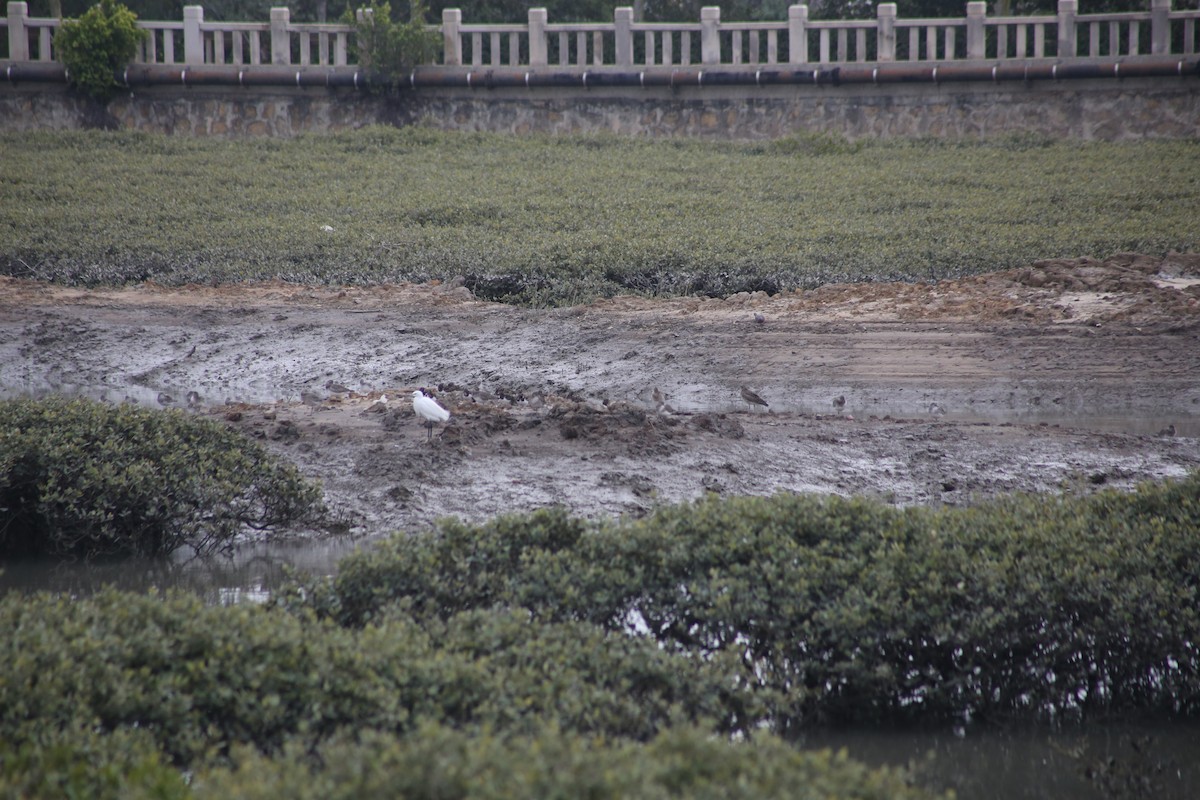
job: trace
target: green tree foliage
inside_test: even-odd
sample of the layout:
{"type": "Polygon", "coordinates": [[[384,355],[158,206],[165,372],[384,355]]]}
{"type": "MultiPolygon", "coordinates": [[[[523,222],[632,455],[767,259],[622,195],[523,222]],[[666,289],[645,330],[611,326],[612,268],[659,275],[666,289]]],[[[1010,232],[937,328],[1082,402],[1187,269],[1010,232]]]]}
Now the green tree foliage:
{"type": "Polygon", "coordinates": [[[258,444],[216,422],[190,416],[181,411],[159,411],[52,397],[44,400],[21,399],[0,402],[0,555],[44,554],[90,556],[124,554],[161,555],[188,544],[201,552],[230,547],[231,539],[247,527],[268,530],[312,515],[320,505],[320,489],[305,482],[293,466],[278,463],[258,444]]]}
{"type": "Polygon", "coordinates": [[[114,75],[115,71],[131,62],[135,57],[138,44],[149,35],[135,25],[137,15],[125,6],[113,0],[101,0],[76,21],[64,21],[55,38],[54,44],[58,57],[66,66],[70,83],[84,93],[100,101],[107,101],[119,86],[114,75]]]}
{"type": "Polygon", "coordinates": [[[412,2],[409,22],[394,22],[390,5],[385,2],[373,5],[356,21],[351,11],[346,11],[346,21],[354,20],[357,27],[356,44],[359,62],[372,76],[373,81],[382,81],[385,85],[394,86],[406,79],[415,66],[432,62],[439,43],[436,33],[427,29],[424,21],[425,9],[421,1],[412,2]]]}

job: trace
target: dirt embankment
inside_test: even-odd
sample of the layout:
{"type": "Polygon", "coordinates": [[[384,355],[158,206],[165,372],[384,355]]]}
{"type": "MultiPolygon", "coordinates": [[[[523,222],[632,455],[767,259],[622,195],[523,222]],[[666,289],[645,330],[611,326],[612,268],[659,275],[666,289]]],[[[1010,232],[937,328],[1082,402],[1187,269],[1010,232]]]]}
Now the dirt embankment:
{"type": "Polygon", "coordinates": [[[1074,486],[1082,490],[1186,473],[1200,463],[1200,254],[1044,261],[1016,270],[933,284],[845,284],[778,296],[738,295],[724,300],[617,298],[570,309],[530,310],[478,302],[457,285],[317,289],[286,284],[81,291],[10,279],[0,280],[0,390],[5,394],[60,391],[192,409],[219,417],[262,440],[323,482],[340,526],[368,534],[420,526],[444,514],[476,519],[560,502],[583,514],[640,513],[655,503],[692,498],[705,491],[762,494],[778,491],[865,493],[904,503],[958,503],[1002,492],[1074,486]],[[426,386],[453,414],[430,438],[413,414],[408,394],[426,386]],[[766,409],[743,402],[739,388],[748,385],[771,405],[766,409]]]}

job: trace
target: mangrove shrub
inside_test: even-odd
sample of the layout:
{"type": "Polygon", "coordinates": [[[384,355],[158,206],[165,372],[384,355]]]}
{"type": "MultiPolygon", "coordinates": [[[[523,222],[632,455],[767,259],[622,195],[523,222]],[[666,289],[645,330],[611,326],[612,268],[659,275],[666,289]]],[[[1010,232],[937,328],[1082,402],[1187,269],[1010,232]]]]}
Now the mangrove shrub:
{"type": "Polygon", "coordinates": [[[303,479],[294,466],[277,461],[261,445],[215,421],[196,417],[177,410],[162,411],[76,399],[49,398],[0,401],[0,556],[40,554],[90,556],[125,554],[162,555],[187,544],[200,552],[225,548],[244,529],[267,530],[302,520],[320,509],[321,491],[303,479]]]}
{"type": "Polygon", "coordinates": [[[648,797],[927,798],[897,770],[869,769],[840,755],[799,752],[754,725],[761,713],[751,692],[732,681],[737,665],[664,651],[649,639],[630,638],[584,623],[537,624],[522,612],[478,610],[418,623],[400,608],[361,630],[261,606],[210,607],[188,594],[140,595],[109,590],[87,599],[11,594],[0,600],[0,663],[5,664],[0,693],[0,796],[177,797],[648,797]],[[716,734],[711,719],[738,708],[750,732],[741,744],[716,734]],[[183,770],[193,776],[186,794],[177,777],[183,770]]]}
{"type": "Polygon", "coordinates": [[[584,523],[556,510],[502,519],[477,527],[446,521],[431,535],[394,537],[376,549],[346,558],[333,581],[317,581],[279,602],[296,603],[353,628],[369,623],[398,603],[419,616],[449,616],[473,608],[520,608],[544,623],[583,622],[653,641],[667,651],[702,659],[737,658],[747,679],[775,706],[772,718],[780,733],[814,722],[851,722],[939,718],[1095,716],[1134,710],[1189,716],[1200,710],[1200,473],[1183,480],[1144,486],[1129,495],[1109,490],[1090,497],[1018,496],[963,509],[897,509],[870,500],[781,495],[770,498],[708,498],[618,523],[584,523]]]}

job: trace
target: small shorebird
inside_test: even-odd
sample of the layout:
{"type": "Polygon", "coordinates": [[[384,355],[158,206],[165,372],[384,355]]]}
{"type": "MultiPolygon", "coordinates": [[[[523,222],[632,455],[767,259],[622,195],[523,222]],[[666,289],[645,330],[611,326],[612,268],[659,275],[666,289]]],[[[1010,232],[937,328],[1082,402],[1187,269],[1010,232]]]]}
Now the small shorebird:
{"type": "Polygon", "coordinates": [[[832,399],[832,405],[840,411],[844,408],[845,404],[845,399],[844,395],[840,395],[832,399]]]}
{"type": "Polygon", "coordinates": [[[330,380],[325,385],[326,389],[335,394],[348,394],[351,390],[343,384],[330,380]]]}
{"type": "Polygon", "coordinates": [[[1163,437],[1172,437],[1176,436],[1177,432],[1176,426],[1172,423],[1158,431],[1158,436],[1163,437]]]}
{"type": "Polygon", "coordinates": [[[307,390],[303,390],[299,393],[302,404],[310,407],[310,413],[323,404],[324,398],[318,393],[307,390]]]}
{"type": "Polygon", "coordinates": [[[434,399],[424,394],[423,390],[417,389],[412,394],[413,408],[418,417],[423,420],[423,424],[427,427],[428,435],[427,440],[431,440],[434,425],[439,422],[446,422],[450,417],[450,412],[444,408],[434,399]]]}
{"type": "Polygon", "coordinates": [[[757,405],[765,407],[769,407],[769,404],[760,396],[746,386],[740,386],[740,392],[742,399],[752,406],[757,405]]]}
{"type": "Polygon", "coordinates": [[[652,394],[653,399],[656,405],[656,410],[661,409],[666,401],[665,395],[656,387],[654,387],[652,394]]]}
{"type": "Polygon", "coordinates": [[[753,316],[755,322],[759,324],[764,324],[766,320],[765,319],[764,315],[756,311],[753,316]]]}

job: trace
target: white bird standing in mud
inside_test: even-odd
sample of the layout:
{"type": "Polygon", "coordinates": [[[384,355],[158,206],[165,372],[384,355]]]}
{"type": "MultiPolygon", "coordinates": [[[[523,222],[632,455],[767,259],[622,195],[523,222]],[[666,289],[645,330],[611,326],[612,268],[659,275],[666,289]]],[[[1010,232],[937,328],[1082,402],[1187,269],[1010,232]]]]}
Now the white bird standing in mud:
{"type": "Polygon", "coordinates": [[[444,408],[434,399],[424,394],[419,388],[412,393],[413,407],[417,416],[423,420],[423,424],[427,427],[428,435],[427,440],[431,439],[434,425],[439,422],[446,422],[450,417],[450,412],[444,408]]]}

